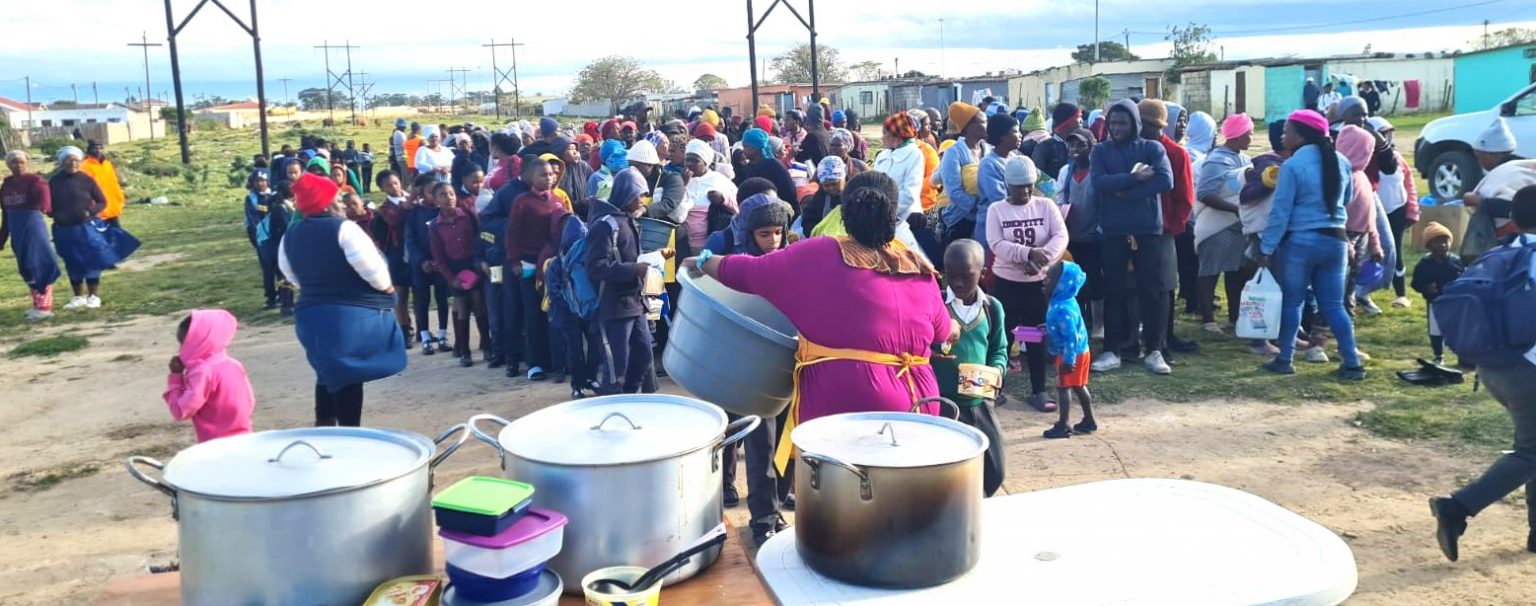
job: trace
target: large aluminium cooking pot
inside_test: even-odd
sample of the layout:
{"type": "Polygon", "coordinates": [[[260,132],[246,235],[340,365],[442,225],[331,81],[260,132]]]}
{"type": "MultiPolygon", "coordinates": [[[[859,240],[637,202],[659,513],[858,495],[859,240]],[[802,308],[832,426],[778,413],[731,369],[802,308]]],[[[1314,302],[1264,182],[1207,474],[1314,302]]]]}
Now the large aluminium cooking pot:
{"type": "Polygon", "coordinates": [[[989,444],[986,436],[973,427],[946,418],[902,412],[870,412],[829,415],[800,424],[790,433],[796,454],[795,486],[797,501],[795,536],[798,554],[811,569],[827,577],[858,585],[897,588],[916,588],[944,584],[968,572],[979,560],[980,512],[982,497],[983,454],[989,444]]]}
{"type": "Polygon", "coordinates": [[[767,299],[733,290],[705,275],[694,276],[685,271],[678,273],[683,292],[663,356],[663,363],[670,377],[691,394],[735,414],[770,418],[782,411],[790,402],[798,331],[767,299]]]}
{"type": "Polygon", "coordinates": [[[259,432],[204,442],[179,452],[168,464],[137,455],[125,461],[130,475],[170,496],[173,517],[178,520],[182,603],[190,606],[240,604],[329,605],[362,603],[379,583],[395,577],[432,573],[432,523],[429,509],[431,469],[452,454],[468,436],[462,424],[446,431],[435,440],[439,444],[458,433],[458,439],[434,456],[434,439],[402,431],[345,427],[320,427],[259,432]],[[160,480],[151,479],[139,469],[141,465],[163,470],[160,480]]]}
{"type": "MultiPolygon", "coordinates": [[[[709,403],[680,396],[649,394],[611,396],[571,401],[540,410],[512,422],[490,415],[476,415],[467,423],[476,437],[498,448],[506,477],[534,485],[536,505],[564,513],[568,519],[562,551],[548,565],[564,579],[581,579],[594,570],[621,565],[650,567],[661,563],[719,525],[723,518],[721,451],[745,438],[760,421],[751,415],[728,424],[725,412],[709,403]],[[483,420],[505,425],[494,438],[476,427],[483,420]]],[[[692,576],[713,563],[720,551],[713,549],[663,579],[668,585],[692,576]]],[[[582,593],[579,583],[567,582],[566,593],[582,593]]]]}

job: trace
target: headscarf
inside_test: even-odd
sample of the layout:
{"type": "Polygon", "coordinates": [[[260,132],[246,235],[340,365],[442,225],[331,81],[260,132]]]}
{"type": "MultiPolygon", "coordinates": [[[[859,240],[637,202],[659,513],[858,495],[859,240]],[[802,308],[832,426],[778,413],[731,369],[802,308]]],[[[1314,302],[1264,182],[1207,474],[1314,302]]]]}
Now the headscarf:
{"type": "Polygon", "coordinates": [[[754,120],[755,127],[771,134],[775,130],[774,125],[774,121],[770,116],[758,115],[754,120]]]}
{"type": "Polygon", "coordinates": [[[715,158],[715,151],[710,144],[701,139],[692,139],[687,144],[685,148],[685,153],[698,156],[704,162],[706,166],[712,165],[715,158]]]}
{"type": "Polygon", "coordinates": [[[583,124],[583,133],[585,134],[594,142],[602,138],[598,123],[594,121],[588,121],[583,124]]]}
{"type": "Polygon", "coordinates": [[[1363,98],[1356,96],[1346,96],[1337,105],[1337,114],[1341,120],[1348,109],[1355,108],[1365,112],[1366,110],[1366,104],[1363,98]]]}
{"type": "Polygon", "coordinates": [[[1079,127],[1081,119],[1081,111],[1079,107],[1071,103],[1064,102],[1059,104],[1052,110],[1053,126],[1053,131],[1059,134],[1065,135],[1074,131],[1079,127]]]}
{"type": "MultiPolygon", "coordinates": [[[[1255,126],[1253,120],[1245,113],[1236,113],[1228,116],[1223,122],[1221,126],[1221,135],[1224,141],[1238,138],[1253,131],[1255,126]]],[[[1193,133],[1193,122],[1190,129],[1193,133]]]]}
{"type": "Polygon", "coordinates": [[[843,110],[835,110],[831,115],[831,121],[835,126],[845,124],[846,122],[846,115],[843,110]]]}
{"type": "Polygon", "coordinates": [[[66,158],[73,157],[80,160],[84,160],[84,154],[82,150],[75,146],[62,146],[57,153],[57,162],[62,163],[66,158]]]}
{"type": "Polygon", "coordinates": [[[1045,131],[1045,123],[1042,110],[1029,110],[1025,119],[1020,125],[1023,133],[1028,133],[1041,131],[1045,131]]]}
{"type": "Polygon", "coordinates": [[[774,158],[771,148],[767,131],[759,128],[748,129],[743,135],[741,143],[745,146],[749,146],[758,149],[765,158],[774,158]]]}
{"type": "Polygon", "coordinates": [[[322,177],[310,173],[306,173],[290,186],[294,196],[296,209],[306,217],[318,215],[330,207],[335,201],[341,187],[328,177],[322,177]]]}
{"type": "Polygon", "coordinates": [[[721,124],[721,120],[718,114],[713,108],[703,110],[700,116],[700,121],[702,124],[706,124],[713,128],[719,128],[721,124]]]}
{"type": "Polygon", "coordinates": [[[595,138],[599,140],[614,139],[618,138],[620,129],[620,121],[613,119],[604,120],[598,127],[599,136],[595,138]]]}
{"type": "Polygon", "coordinates": [[[749,218],[761,207],[770,207],[766,212],[776,216],[774,205],[782,205],[786,224],[791,211],[789,205],[780,200],[775,196],[771,196],[766,193],[758,193],[740,202],[739,211],[731,220],[730,228],[737,247],[744,247],[753,241],[751,233],[753,229],[749,225],[749,218]]]}
{"type": "Polygon", "coordinates": [[[771,107],[767,105],[761,105],[757,111],[755,116],[762,117],[766,116],[771,119],[777,118],[777,112],[771,107]]]}
{"type": "Polygon", "coordinates": [[[951,104],[948,109],[948,117],[950,123],[947,130],[951,133],[959,133],[982,111],[975,106],[967,103],[957,101],[951,104]]]}
{"type": "Polygon", "coordinates": [[[428,139],[435,135],[440,135],[438,126],[433,124],[428,124],[423,126],[421,132],[423,139],[428,139]]]}
{"type": "Polygon", "coordinates": [[[691,106],[687,111],[686,115],[688,120],[692,121],[696,119],[701,115],[703,110],[697,106],[691,106]]]}
{"type": "Polygon", "coordinates": [[[320,156],[312,157],[305,166],[305,171],[307,174],[309,169],[317,166],[323,169],[325,174],[329,175],[331,171],[330,163],[323,157],[320,156]]]}
{"type": "Polygon", "coordinates": [[[702,139],[706,141],[712,141],[715,137],[717,132],[713,125],[707,121],[701,121],[696,124],[691,133],[692,137],[696,139],[702,139]]]}
{"type": "Polygon", "coordinates": [[[844,148],[851,151],[854,147],[854,141],[852,133],[846,129],[842,128],[835,128],[829,135],[829,143],[841,142],[844,148]]]}
{"type": "Polygon", "coordinates": [[[1287,120],[1296,122],[1326,135],[1330,131],[1328,122],[1320,112],[1304,109],[1295,111],[1288,116],[1287,120]]]}
{"type": "Polygon", "coordinates": [[[579,145],[583,143],[590,144],[595,144],[595,139],[591,135],[586,133],[576,135],[574,142],[579,145]]]}
{"type": "Polygon", "coordinates": [[[1340,130],[1336,138],[1336,149],[1348,159],[1354,171],[1363,171],[1369,163],[1375,147],[1375,141],[1369,132],[1360,127],[1352,125],[1347,125],[1340,130]]]}
{"type": "Polygon", "coordinates": [[[841,180],[846,178],[847,174],[847,169],[846,165],[840,157],[833,155],[829,155],[824,157],[816,167],[816,182],[841,180]]]}
{"type": "Polygon", "coordinates": [[[646,195],[648,191],[643,175],[633,168],[627,168],[615,174],[610,191],[608,202],[615,207],[622,210],[636,197],[646,195]]]}
{"type": "Polygon", "coordinates": [[[1215,147],[1215,121],[1210,115],[1202,111],[1191,112],[1187,135],[1187,142],[1185,147],[1202,155],[1209,153],[1215,147]]]}
{"type": "Polygon", "coordinates": [[[896,112],[886,119],[883,127],[885,132],[898,139],[904,141],[915,138],[917,135],[916,129],[910,116],[904,112],[896,112]]]}
{"type": "Polygon", "coordinates": [[[602,164],[612,173],[616,174],[630,167],[628,160],[628,151],[622,140],[610,139],[604,142],[599,151],[599,157],[602,164]]]}

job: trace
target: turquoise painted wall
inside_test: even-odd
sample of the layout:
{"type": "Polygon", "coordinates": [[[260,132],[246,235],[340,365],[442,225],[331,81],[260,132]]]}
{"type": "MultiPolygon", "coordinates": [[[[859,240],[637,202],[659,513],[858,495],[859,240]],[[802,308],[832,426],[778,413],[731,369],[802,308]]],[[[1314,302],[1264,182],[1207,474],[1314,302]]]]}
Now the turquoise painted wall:
{"type": "Polygon", "coordinates": [[[1283,119],[1292,112],[1303,107],[1303,90],[1305,83],[1304,69],[1302,65],[1273,66],[1265,69],[1265,117],[1270,120],[1283,119]]]}
{"type": "Polygon", "coordinates": [[[1536,63],[1536,45],[1526,45],[1459,56],[1454,59],[1455,90],[1454,95],[1454,108],[1457,113],[1476,112],[1492,108],[1512,95],[1525,85],[1531,83],[1533,78],[1532,66],[1536,63]]]}

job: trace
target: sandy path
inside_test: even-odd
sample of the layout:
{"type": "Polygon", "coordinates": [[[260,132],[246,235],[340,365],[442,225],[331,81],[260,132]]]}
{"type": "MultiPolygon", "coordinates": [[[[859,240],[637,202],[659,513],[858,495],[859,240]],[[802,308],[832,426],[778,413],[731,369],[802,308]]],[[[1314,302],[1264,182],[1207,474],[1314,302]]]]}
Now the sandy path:
{"type": "MultiPolygon", "coordinates": [[[[1360,587],[1351,604],[1525,604],[1536,591],[1536,566],[1523,550],[1525,531],[1523,500],[1497,505],[1475,520],[1458,565],[1444,562],[1434,545],[1424,499],[1477,473],[1497,452],[1459,452],[1439,445],[1385,441],[1355,427],[1350,420],[1368,405],[1282,405],[1218,402],[1186,405],[1141,401],[1102,408],[1099,435],[1049,443],[1038,436],[1048,419],[1012,408],[999,412],[1008,434],[1009,490],[1014,492],[1121,477],[1180,477],[1218,483],[1252,492],[1316,520],[1347,538],[1359,565],[1360,587]]],[[[166,359],[174,352],[174,318],[154,318],[88,331],[91,347],[55,360],[5,360],[0,374],[0,475],[7,479],[0,492],[0,605],[86,603],[111,579],[142,574],[145,566],[171,558],[177,533],[165,498],[124,474],[119,461],[131,453],[167,458],[193,440],[191,427],[171,423],[160,400],[166,359]],[[42,488],[25,488],[49,470],[82,475],[42,488]]],[[[369,385],[365,423],[432,433],[482,411],[513,417],[563,399],[563,389],[508,380],[483,367],[460,369],[446,356],[413,356],[405,375],[369,385]]],[[[311,376],[288,326],[245,329],[231,352],[249,368],[259,396],[257,429],[299,426],[311,421],[311,376]]],[[[494,452],[479,444],[466,447],[441,468],[442,483],[467,474],[496,472],[494,452]]],[[[729,510],[742,527],[745,507],[729,510]]]]}

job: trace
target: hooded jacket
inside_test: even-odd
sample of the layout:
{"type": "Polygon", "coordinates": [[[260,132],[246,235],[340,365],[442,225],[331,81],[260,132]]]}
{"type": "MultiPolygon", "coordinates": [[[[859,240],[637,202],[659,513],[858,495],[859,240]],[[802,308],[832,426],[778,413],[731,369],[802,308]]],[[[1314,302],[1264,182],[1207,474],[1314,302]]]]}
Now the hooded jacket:
{"type": "Polygon", "coordinates": [[[513,178],[496,190],[490,203],[478,214],[481,231],[481,240],[487,243],[483,250],[483,258],[487,263],[495,265],[504,263],[507,257],[505,245],[505,235],[513,202],[520,196],[529,191],[529,187],[519,178],[513,178]]]}
{"type": "Polygon", "coordinates": [[[1161,194],[1173,188],[1173,176],[1164,146],[1159,142],[1142,138],[1140,113],[1135,103],[1127,99],[1116,103],[1107,111],[1127,113],[1137,134],[1128,142],[1122,143],[1111,137],[1095,146],[1090,155],[1090,174],[1097,203],[1095,208],[1102,233],[1111,236],[1140,235],[1158,235],[1163,234],[1161,194]],[[1151,167],[1156,174],[1146,182],[1139,181],[1132,173],[1132,168],[1139,163],[1151,167]]]}
{"type": "Polygon", "coordinates": [[[636,274],[636,264],[640,252],[639,233],[632,216],[613,203],[626,203],[636,195],[646,194],[643,177],[633,168],[627,168],[615,176],[611,201],[591,199],[586,261],[589,274],[599,287],[598,320],[613,320],[634,318],[645,314],[646,310],[641,290],[642,285],[636,274]]]}
{"type": "Polygon", "coordinates": [[[251,431],[251,418],[255,403],[254,393],[243,365],[227,355],[227,349],[238,328],[237,319],[227,311],[220,309],[192,310],[188,331],[179,351],[179,356],[185,367],[184,373],[169,373],[163,397],[173,417],[179,421],[192,419],[199,442],[246,433],[251,431]]]}
{"type": "Polygon", "coordinates": [[[1087,277],[1080,266],[1070,260],[1061,263],[1061,275],[1054,290],[1050,295],[1050,301],[1046,315],[1045,329],[1048,335],[1048,351],[1064,360],[1074,360],[1088,351],[1088,337],[1078,302],[1076,298],[1087,277]]]}

